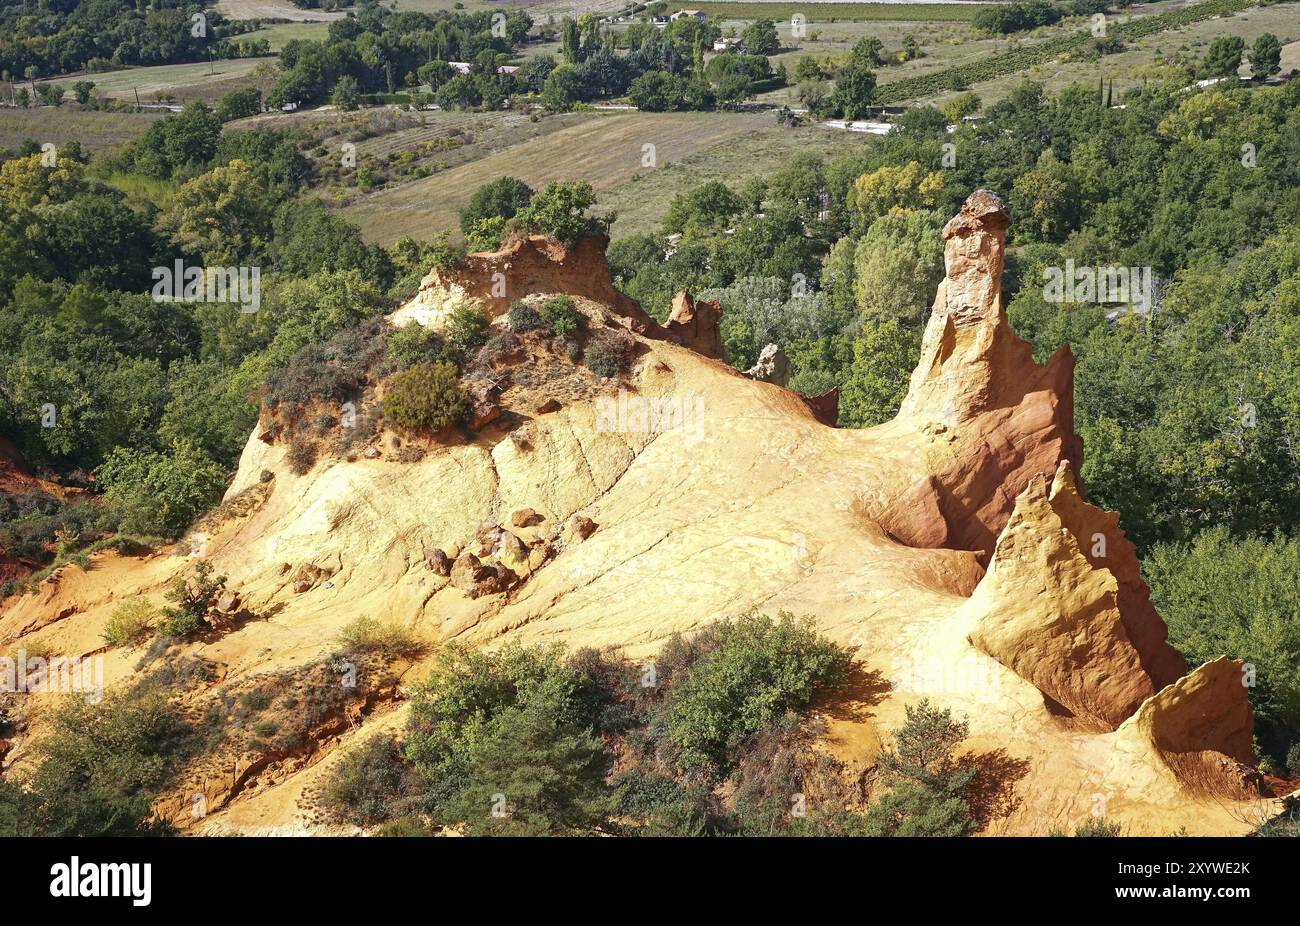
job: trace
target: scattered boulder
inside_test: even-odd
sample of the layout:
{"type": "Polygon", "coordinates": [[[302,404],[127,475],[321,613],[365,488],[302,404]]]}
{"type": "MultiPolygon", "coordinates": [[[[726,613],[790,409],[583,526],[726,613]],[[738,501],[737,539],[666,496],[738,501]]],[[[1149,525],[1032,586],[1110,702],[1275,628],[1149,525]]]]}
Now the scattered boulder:
{"type": "Polygon", "coordinates": [[[563,406],[559,401],[553,398],[549,398],[538,405],[535,412],[540,415],[552,413],[560,410],[563,406]]]}
{"type": "Polygon", "coordinates": [[[579,543],[585,540],[597,529],[598,525],[591,519],[579,514],[574,514],[564,523],[560,535],[561,540],[567,545],[579,543]]]}
{"type": "Polygon", "coordinates": [[[476,554],[481,557],[491,556],[499,552],[500,544],[505,533],[499,525],[488,524],[479,528],[475,535],[471,546],[476,554]]]}
{"type": "Polygon", "coordinates": [[[237,592],[227,589],[220,594],[214,604],[214,608],[218,613],[226,615],[232,614],[238,611],[241,603],[239,594],[237,592]]]}
{"type": "Polygon", "coordinates": [[[502,537],[500,549],[500,558],[506,564],[512,567],[525,563],[528,556],[528,547],[515,535],[507,532],[502,537]]]}
{"type": "Polygon", "coordinates": [[[469,419],[470,427],[476,430],[480,429],[501,417],[502,410],[497,401],[501,389],[497,384],[489,382],[477,382],[468,387],[467,392],[471,406],[469,419]]]}
{"type": "Polygon", "coordinates": [[[542,522],[545,519],[532,508],[523,508],[512,513],[511,518],[511,525],[517,528],[523,528],[533,526],[542,522]]]}
{"type": "Polygon", "coordinates": [[[295,593],[305,593],[327,579],[333,573],[313,564],[301,564],[294,572],[291,577],[292,586],[295,593]]]}
{"type": "Polygon", "coordinates": [[[440,576],[446,577],[450,576],[453,562],[450,556],[440,548],[435,547],[425,551],[425,560],[426,568],[440,576]]]}
{"type": "Polygon", "coordinates": [[[487,595],[494,594],[507,590],[514,579],[513,573],[499,564],[486,563],[473,553],[465,552],[453,564],[450,579],[452,585],[462,590],[472,599],[487,595]]]}
{"type": "Polygon", "coordinates": [[[789,379],[789,360],[780,347],[774,343],[770,343],[763,348],[755,365],[748,370],[744,371],[744,375],[755,380],[785,387],[789,379]]]}

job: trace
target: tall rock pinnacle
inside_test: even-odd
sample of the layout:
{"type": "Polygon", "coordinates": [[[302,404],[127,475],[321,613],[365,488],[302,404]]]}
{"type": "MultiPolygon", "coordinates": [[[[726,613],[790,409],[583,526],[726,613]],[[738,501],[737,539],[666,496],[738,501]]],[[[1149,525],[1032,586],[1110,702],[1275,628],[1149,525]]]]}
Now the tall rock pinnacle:
{"type": "Polygon", "coordinates": [[[1053,473],[1062,459],[1081,460],[1082,446],[1073,429],[1073,357],[1066,346],[1041,367],[1034,361],[1031,347],[1011,329],[1001,302],[1001,278],[1010,214],[1000,198],[989,190],[977,190],[944,229],[946,277],[939,286],[922,344],[921,355],[896,421],[926,433],[930,475],[914,484],[902,499],[879,517],[882,527],[899,542],[912,546],[980,550],[986,561],[1019,496],[1036,473],[1053,473]]]}

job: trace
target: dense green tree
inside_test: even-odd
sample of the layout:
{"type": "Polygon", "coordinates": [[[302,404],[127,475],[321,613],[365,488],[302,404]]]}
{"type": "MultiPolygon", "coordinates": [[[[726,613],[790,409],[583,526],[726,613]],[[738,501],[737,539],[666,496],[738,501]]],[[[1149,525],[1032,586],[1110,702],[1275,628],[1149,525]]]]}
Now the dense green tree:
{"type": "Polygon", "coordinates": [[[867,114],[875,99],[876,77],[872,71],[855,67],[842,71],[836,80],[830,104],[834,111],[844,119],[855,120],[867,114]]]}
{"type": "Polygon", "coordinates": [[[671,202],[662,224],[665,231],[672,233],[710,234],[722,231],[744,208],[740,197],[724,184],[718,181],[711,181],[676,195],[671,202]]]}
{"type": "Polygon", "coordinates": [[[1205,76],[1210,78],[1236,75],[1245,47],[1244,40],[1238,36],[1217,36],[1211,44],[1202,63],[1202,69],[1205,76]]]}
{"type": "Polygon", "coordinates": [[[1157,544],[1144,562],[1144,571],[1152,587],[1154,602],[1170,628],[1170,642],[1186,655],[1193,667],[1224,655],[1244,660],[1252,668],[1242,681],[1248,685],[1255,712],[1257,740],[1280,771],[1291,746],[1300,742],[1300,603],[1294,582],[1300,563],[1300,541],[1283,538],[1234,540],[1224,525],[1201,532],[1191,544],[1157,544]]]}
{"type": "Polygon", "coordinates": [[[1261,80],[1279,72],[1281,68],[1281,44],[1278,38],[1271,33],[1263,33],[1256,39],[1248,55],[1248,60],[1252,75],[1256,80],[1261,80]]]}
{"type": "Polygon", "coordinates": [[[595,204],[595,194],[590,184],[582,181],[559,181],[550,183],[542,190],[533,195],[528,204],[519,210],[512,221],[521,232],[546,235],[573,247],[591,231],[591,221],[585,215],[587,209],[595,204]]]}
{"type": "Polygon", "coordinates": [[[747,53],[754,55],[770,56],[776,54],[780,49],[780,42],[774,22],[770,19],[760,18],[750,23],[741,33],[741,40],[747,53]]]}
{"type": "Polygon", "coordinates": [[[874,36],[864,36],[854,46],[850,55],[851,64],[855,67],[864,70],[870,70],[882,65],[883,44],[880,39],[874,36]]]}
{"type": "Polygon", "coordinates": [[[845,652],[816,636],[809,622],[800,622],[783,611],[775,621],[763,615],[753,614],[711,625],[718,647],[693,667],[688,677],[670,689],[666,706],[666,722],[670,737],[681,750],[681,765],[719,775],[732,764],[739,741],[767,726],[787,711],[799,711],[808,705],[816,694],[844,683],[850,662],[845,652]]]}
{"type": "Polygon", "coordinates": [[[140,452],[119,447],[112,452],[96,471],[97,479],[104,488],[105,500],[118,512],[123,530],[148,536],[178,537],[197,516],[217,501],[226,484],[225,472],[200,451],[186,444],[175,444],[168,453],[140,452]]]}
{"type": "Polygon", "coordinates": [[[481,222],[491,219],[510,220],[528,205],[535,191],[523,181],[510,177],[501,177],[479,187],[471,196],[465,207],[460,210],[459,217],[460,228],[467,236],[481,222]]]}

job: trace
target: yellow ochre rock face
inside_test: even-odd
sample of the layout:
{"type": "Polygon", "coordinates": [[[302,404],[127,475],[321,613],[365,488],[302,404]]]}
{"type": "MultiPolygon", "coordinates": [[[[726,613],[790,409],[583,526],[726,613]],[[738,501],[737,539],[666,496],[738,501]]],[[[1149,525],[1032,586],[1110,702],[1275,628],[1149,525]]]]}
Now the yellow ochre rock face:
{"type": "Polygon", "coordinates": [[[1145,596],[1145,587],[1131,598],[1133,612],[1126,623],[1117,574],[1107,565],[1115,559],[1136,567],[1136,557],[1131,545],[1120,545],[1118,525],[1078,497],[1070,464],[1062,461],[1049,493],[1045,479],[1037,476],[1019,497],[1014,511],[999,539],[990,568],[966,607],[978,614],[970,642],[1032,683],[1062,711],[1095,728],[1114,730],[1162,686],[1148,665],[1163,669],[1182,660],[1164,641],[1164,628],[1145,596]]]}
{"type": "MultiPolygon", "coordinates": [[[[1240,764],[1249,762],[1250,713],[1243,688],[1219,662],[1184,676],[1115,518],[1084,502],[1070,474],[1083,449],[1073,429],[1072,359],[1066,349],[1042,366],[1008,325],[998,292],[1008,212],[993,194],[980,190],[945,229],[947,266],[907,398],[895,420],[861,431],[825,425],[800,395],[747,377],[711,356],[713,312],[692,311],[690,339],[660,327],[611,285],[598,242],[570,252],[530,239],[437,278],[402,321],[433,324],[444,308],[437,291],[479,301],[495,318],[515,299],[568,292],[588,321],[590,336],[627,338],[632,362],[623,380],[605,380],[548,355],[527,358],[536,376],[493,393],[501,414],[470,438],[454,435],[395,451],[389,431],[295,472],[283,441],[250,437],[225,506],[200,524],[206,557],[255,619],[193,647],[233,684],[320,661],[342,628],[361,614],[398,623],[435,649],[453,639],[492,647],[511,641],[620,648],[632,659],[652,657],[668,637],[753,608],[811,616],[822,634],[852,649],[869,684],[829,717],[825,748],[864,767],[923,697],[969,721],[972,759],[1018,770],[1003,783],[1016,797],[987,832],[1034,834],[1078,823],[1094,812],[1098,792],[1111,796],[1105,813],[1132,833],[1244,833],[1269,807],[1241,790],[1240,764]],[[491,295],[493,273],[507,275],[507,296],[491,295]]],[[[168,798],[180,825],[202,832],[286,832],[314,828],[301,800],[345,747],[377,729],[400,729],[400,699],[369,706],[316,750],[273,762],[240,759],[201,778],[208,816],[190,821],[180,795],[168,798]]],[[[191,565],[183,554],[134,558],[104,552],[88,572],[65,567],[33,595],[10,600],[0,618],[0,641],[37,643],[69,655],[103,651],[101,633],[116,602],[136,594],[161,604],[168,583],[191,565]]],[[[136,677],[138,656],[118,648],[103,653],[109,685],[136,677]]],[[[404,686],[427,671],[427,655],[400,674],[404,686]]]]}

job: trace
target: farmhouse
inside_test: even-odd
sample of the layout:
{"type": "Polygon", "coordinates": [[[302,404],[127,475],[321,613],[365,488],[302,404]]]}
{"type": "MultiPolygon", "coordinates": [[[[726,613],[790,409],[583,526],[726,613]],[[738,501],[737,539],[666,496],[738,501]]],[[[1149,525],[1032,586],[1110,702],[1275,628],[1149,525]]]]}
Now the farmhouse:
{"type": "MultiPolygon", "coordinates": [[[[456,70],[458,74],[465,75],[470,74],[472,70],[472,64],[465,62],[452,61],[448,62],[451,67],[456,70]]],[[[518,66],[507,66],[503,65],[496,68],[496,73],[500,74],[504,73],[506,74],[513,73],[518,70],[518,66]]]]}

